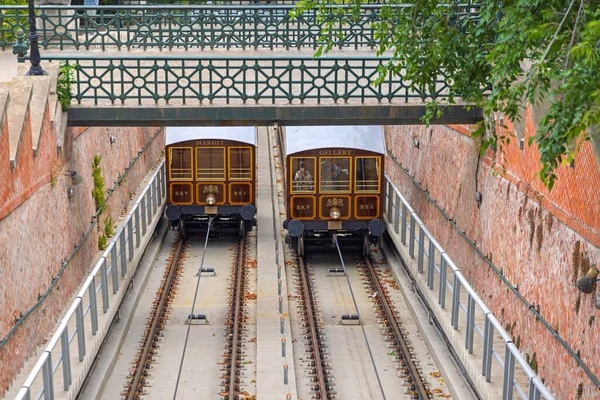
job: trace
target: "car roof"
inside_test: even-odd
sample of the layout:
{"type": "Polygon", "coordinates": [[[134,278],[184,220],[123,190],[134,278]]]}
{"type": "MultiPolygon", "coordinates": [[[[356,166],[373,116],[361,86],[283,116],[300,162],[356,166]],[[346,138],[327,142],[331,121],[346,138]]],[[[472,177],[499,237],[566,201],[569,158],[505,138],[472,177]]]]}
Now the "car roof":
{"type": "Polygon", "coordinates": [[[343,148],[364,150],[378,153],[385,154],[385,144],[383,130],[383,126],[291,126],[285,128],[285,139],[286,155],[288,155],[309,150],[325,148],[343,148]]]}
{"type": "Polygon", "coordinates": [[[242,142],[256,146],[257,139],[256,136],[256,128],[252,126],[238,126],[220,127],[211,126],[207,127],[166,127],[165,144],[168,145],[193,140],[230,140],[242,142]]]}

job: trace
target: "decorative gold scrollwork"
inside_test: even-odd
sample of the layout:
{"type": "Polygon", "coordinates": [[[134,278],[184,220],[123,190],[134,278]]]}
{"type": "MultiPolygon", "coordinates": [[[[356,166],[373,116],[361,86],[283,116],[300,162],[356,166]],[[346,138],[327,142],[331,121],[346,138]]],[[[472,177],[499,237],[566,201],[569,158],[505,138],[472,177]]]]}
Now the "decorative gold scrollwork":
{"type": "Polygon", "coordinates": [[[331,198],[327,200],[326,206],[329,207],[344,207],[344,203],[343,199],[337,198],[331,198]]]}
{"type": "Polygon", "coordinates": [[[203,192],[206,194],[217,194],[219,193],[219,189],[217,185],[208,185],[204,187],[203,192]]]}

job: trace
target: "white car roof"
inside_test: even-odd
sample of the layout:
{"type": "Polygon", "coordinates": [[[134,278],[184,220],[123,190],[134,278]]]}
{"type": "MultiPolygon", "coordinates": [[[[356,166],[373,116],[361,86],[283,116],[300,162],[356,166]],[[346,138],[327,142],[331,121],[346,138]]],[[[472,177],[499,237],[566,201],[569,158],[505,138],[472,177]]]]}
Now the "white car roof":
{"type": "Polygon", "coordinates": [[[383,126],[298,126],[294,127],[285,127],[285,139],[286,155],[292,154],[308,150],[324,148],[338,148],[359,149],[378,153],[385,154],[385,143],[383,130],[383,126]]]}
{"type": "Polygon", "coordinates": [[[230,140],[242,142],[256,146],[257,141],[256,136],[256,128],[251,126],[232,126],[222,127],[208,126],[206,127],[166,127],[165,144],[170,145],[176,143],[192,140],[210,139],[223,140],[230,140]]]}

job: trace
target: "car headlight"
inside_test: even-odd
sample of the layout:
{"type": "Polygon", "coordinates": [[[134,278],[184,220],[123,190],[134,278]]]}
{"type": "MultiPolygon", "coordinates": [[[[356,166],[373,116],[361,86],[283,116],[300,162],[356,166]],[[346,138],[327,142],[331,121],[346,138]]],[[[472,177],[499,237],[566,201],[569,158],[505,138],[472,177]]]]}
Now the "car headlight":
{"type": "Polygon", "coordinates": [[[336,219],[340,218],[341,214],[339,208],[337,207],[331,207],[330,210],[329,214],[332,219],[336,219]]]}
{"type": "Polygon", "coordinates": [[[210,205],[211,205],[215,204],[216,200],[213,194],[208,194],[206,198],[206,202],[210,205]]]}

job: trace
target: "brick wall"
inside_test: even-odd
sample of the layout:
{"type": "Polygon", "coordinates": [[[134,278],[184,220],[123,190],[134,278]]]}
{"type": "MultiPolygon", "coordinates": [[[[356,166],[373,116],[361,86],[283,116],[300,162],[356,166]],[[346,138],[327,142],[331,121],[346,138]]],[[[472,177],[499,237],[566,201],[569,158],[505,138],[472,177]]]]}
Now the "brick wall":
{"type": "MultiPolygon", "coordinates": [[[[468,128],[460,126],[435,126],[431,127],[400,126],[386,128],[387,147],[423,190],[389,157],[386,163],[388,173],[418,214],[508,331],[533,366],[537,365],[539,374],[559,399],[575,399],[581,384],[583,399],[597,398],[598,392],[592,382],[559,342],[507,287],[426,196],[424,189],[494,264],[526,300],[537,308],[542,316],[575,351],[580,351],[582,359],[596,376],[600,376],[600,344],[595,338],[599,337],[598,311],[593,307],[593,295],[581,295],[574,285],[575,280],[587,272],[588,265],[600,262],[600,171],[589,142],[583,145],[573,168],[565,166],[558,171],[559,180],[550,194],[534,176],[539,170],[539,155],[535,147],[527,147],[522,151],[513,140],[500,160],[507,170],[492,169],[490,157],[484,157],[477,169],[478,145],[468,134],[468,128]],[[475,200],[476,187],[484,196],[480,207],[475,200]],[[418,149],[412,144],[415,139],[421,142],[418,149]]],[[[533,134],[533,124],[528,113],[526,122],[525,141],[533,134]]]]}
{"type": "MultiPolygon", "coordinates": [[[[64,151],[57,155],[56,134],[48,128],[43,137],[37,156],[33,156],[30,145],[23,143],[22,149],[29,149],[29,158],[19,156],[17,168],[13,171],[5,169],[3,156],[1,169],[8,172],[8,186],[3,175],[0,198],[0,277],[0,338],[4,338],[13,327],[18,319],[37,302],[39,296],[44,294],[61,268],[62,261],[66,259],[88,229],[96,211],[94,201],[91,195],[93,186],[92,163],[95,153],[102,156],[101,167],[106,190],[112,187],[129,164],[157,132],[158,135],[128,173],[124,182],[115,190],[107,204],[107,212],[101,217],[100,226],[104,227],[105,217],[119,218],[143,179],[161,157],[164,145],[164,133],[157,128],[74,128],[67,131],[64,151]],[[69,199],[66,191],[72,186],[71,178],[64,175],[67,169],[76,171],[83,177],[83,183],[74,187],[75,195],[69,199]],[[110,143],[109,136],[115,136],[115,144],[110,143]]],[[[71,301],[76,290],[92,267],[94,259],[98,257],[98,229],[94,228],[70,262],[56,287],[37,309],[27,317],[7,343],[0,348],[0,397],[4,394],[13,379],[29,355],[47,339],[63,310],[71,301]]],[[[4,141],[4,134],[0,139],[0,152],[4,141]]],[[[51,127],[46,119],[43,126],[51,127]]]]}
{"type": "Polygon", "coordinates": [[[21,142],[16,159],[16,165],[14,171],[10,166],[10,158],[8,138],[8,115],[6,119],[6,141],[2,148],[2,184],[0,192],[0,220],[7,215],[42,186],[49,181],[52,174],[56,175],[60,166],[56,148],[56,133],[51,127],[49,116],[49,105],[46,104],[42,129],[37,146],[37,155],[34,156],[30,118],[28,114],[21,138],[21,142]]]}

